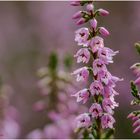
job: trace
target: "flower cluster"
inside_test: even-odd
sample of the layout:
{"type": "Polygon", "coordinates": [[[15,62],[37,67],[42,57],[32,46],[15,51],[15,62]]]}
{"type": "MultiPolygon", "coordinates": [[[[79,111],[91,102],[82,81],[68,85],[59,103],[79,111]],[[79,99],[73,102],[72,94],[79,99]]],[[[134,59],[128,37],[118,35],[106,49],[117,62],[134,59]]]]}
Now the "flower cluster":
{"type": "Polygon", "coordinates": [[[115,95],[119,95],[118,94],[114,89],[117,81],[123,80],[113,75],[108,71],[107,66],[108,64],[113,63],[113,56],[115,56],[118,52],[119,51],[114,51],[104,46],[104,40],[101,36],[107,37],[110,33],[106,28],[102,27],[97,27],[98,23],[96,19],[97,16],[106,16],[110,13],[109,12],[103,9],[98,9],[96,10],[94,6],[92,1],[75,1],[71,3],[71,5],[76,6],[82,6],[86,5],[86,10],[84,11],[78,11],[75,15],[74,13],[73,19],[78,20],[76,23],[77,25],[81,25],[87,22],[91,23],[90,24],[90,28],[84,27],[83,27],[79,29],[75,32],[75,40],[80,47],[81,47],[74,56],[75,57],[77,58],[77,63],[84,62],[85,66],[76,70],[71,74],[76,75],[76,78],[77,82],[81,81],[86,83],[87,81],[88,83],[89,78],[92,77],[92,82],[88,88],[85,88],[81,90],[72,96],[75,96],[77,98],[77,102],[81,102],[84,104],[88,102],[93,104],[89,107],[89,111],[86,113],[80,114],[76,119],[77,129],[84,129],[84,130],[83,134],[86,130],[90,135],[91,133],[94,138],[101,138],[101,131],[108,128],[113,130],[113,125],[115,122],[115,120],[113,116],[114,111],[112,110],[116,107],[118,107],[118,103],[116,103],[114,99],[115,95]]]}
{"type": "MultiPolygon", "coordinates": [[[[137,77],[138,78],[134,81],[131,81],[131,92],[134,98],[131,102],[131,105],[140,105],[140,95],[138,87],[140,86],[140,63],[135,63],[135,64],[130,67],[130,68],[137,77]]],[[[134,128],[133,133],[139,133],[140,135],[140,110],[135,111],[131,112],[128,116],[128,118],[132,119],[133,122],[134,120],[133,126],[135,129],[134,128]]],[[[140,54],[140,43],[136,43],[135,46],[139,54],[140,54]]]]}
{"type": "Polygon", "coordinates": [[[73,86],[72,78],[71,77],[66,70],[66,69],[70,69],[70,62],[72,57],[64,57],[64,61],[65,63],[63,66],[64,70],[60,70],[57,63],[59,63],[58,55],[56,53],[52,53],[50,56],[48,65],[47,66],[40,69],[39,68],[38,74],[39,78],[38,85],[41,91],[41,100],[39,100],[33,105],[33,109],[41,114],[41,113],[46,114],[46,122],[43,127],[43,129],[41,128],[36,128],[30,132],[27,136],[27,138],[32,138],[39,139],[43,138],[52,139],[56,139],[75,138],[76,136],[74,132],[73,133],[74,125],[74,121],[73,121],[76,116],[76,114],[80,113],[79,110],[85,110],[85,107],[79,106],[76,103],[72,98],[69,98],[71,92],[75,92],[78,88],[73,86]]]}

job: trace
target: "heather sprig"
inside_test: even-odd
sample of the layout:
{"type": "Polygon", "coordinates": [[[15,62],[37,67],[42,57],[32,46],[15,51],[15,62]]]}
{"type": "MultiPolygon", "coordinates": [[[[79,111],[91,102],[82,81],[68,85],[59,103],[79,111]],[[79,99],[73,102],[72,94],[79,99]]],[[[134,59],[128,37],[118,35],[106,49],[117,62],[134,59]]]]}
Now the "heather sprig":
{"type": "MultiPolygon", "coordinates": [[[[137,77],[138,78],[134,81],[131,81],[131,93],[134,98],[131,102],[131,105],[135,105],[139,106],[140,104],[140,94],[139,90],[140,82],[140,63],[135,63],[135,64],[130,67],[130,68],[137,77]]],[[[133,122],[133,126],[134,128],[133,133],[139,133],[140,135],[140,110],[138,110],[131,112],[128,116],[128,118],[131,118],[133,122]]],[[[136,49],[140,56],[140,43],[135,43],[135,45],[134,45],[136,49]]]]}
{"type": "Polygon", "coordinates": [[[69,98],[72,92],[76,90],[78,88],[72,83],[72,78],[69,74],[69,72],[72,66],[72,62],[73,58],[72,56],[68,54],[60,61],[58,54],[56,52],[52,52],[49,57],[48,60],[49,60],[47,66],[43,67],[38,70],[37,74],[39,78],[38,85],[41,91],[41,99],[38,99],[33,106],[34,110],[41,114],[45,114],[46,118],[46,122],[43,127],[44,128],[39,128],[39,127],[30,132],[27,136],[27,138],[34,138],[38,139],[45,138],[56,139],[56,138],[60,139],[69,138],[76,138],[76,134],[73,131],[74,121],[73,121],[76,116],[79,112],[79,108],[81,112],[81,110],[86,109],[81,106],[79,107],[71,97],[71,99],[69,98]],[[61,69],[60,67],[61,64],[61,69]],[[63,71],[62,69],[63,66],[63,71]]]}
{"type": "Polygon", "coordinates": [[[82,25],[85,23],[89,22],[90,26],[89,28],[85,27],[78,29],[75,33],[75,40],[80,47],[80,48],[74,56],[77,60],[77,63],[84,63],[84,66],[74,71],[72,74],[76,76],[76,82],[84,82],[85,84],[89,82],[91,86],[82,89],[72,96],[76,97],[78,103],[79,102],[90,104],[89,111],[79,115],[76,119],[76,133],[82,133],[83,138],[109,138],[113,136],[114,130],[114,126],[115,120],[113,116],[115,107],[118,107],[118,103],[115,102],[114,97],[119,94],[114,90],[117,81],[123,80],[113,75],[108,71],[107,65],[113,62],[113,58],[118,52],[104,46],[104,40],[101,36],[105,37],[111,34],[109,32],[105,27],[98,27],[98,22],[96,18],[99,16],[106,16],[110,13],[106,10],[102,9],[96,9],[92,1],[74,1],[70,4],[73,6],[85,6],[86,10],[79,11],[73,15],[73,19],[76,20],[76,25],[82,25]],[[92,79],[92,81],[89,80],[92,79]]]}

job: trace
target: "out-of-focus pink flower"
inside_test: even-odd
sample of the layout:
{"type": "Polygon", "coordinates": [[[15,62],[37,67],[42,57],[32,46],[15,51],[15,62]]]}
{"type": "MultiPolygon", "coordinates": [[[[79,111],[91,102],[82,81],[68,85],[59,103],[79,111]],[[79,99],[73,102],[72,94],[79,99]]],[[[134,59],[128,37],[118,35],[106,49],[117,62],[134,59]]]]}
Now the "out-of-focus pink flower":
{"type": "Polygon", "coordinates": [[[137,76],[140,76],[140,63],[136,63],[129,68],[132,69],[133,73],[137,76]]]}
{"type": "Polygon", "coordinates": [[[46,106],[44,101],[41,100],[41,101],[36,102],[33,106],[34,111],[43,111],[44,110],[46,106]]]}
{"type": "Polygon", "coordinates": [[[133,82],[137,85],[140,85],[140,77],[139,77],[133,82]]]}
{"type": "Polygon", "coordinates": [[[101,84],[102,83],[96,80],[95,81],[94,80],[90,86],[90,91],[93,96],[96,95],[98,95],[102,93],[103,91],[103,85],[101,84]]]}
{"type": "MultiPolygon", "coordinates": [[[[94,75],[96,75],[100,72],[103,71],[107,71],[107,69],[104,63],[101,59],[96,59],[93,63],[93,71],[94,75]]],[[[102,77],[101,74],[100,76],[102,77]]]]}
{"type": "Polygon", "coordinates": [[[82,14],[81,16],[82,12],[83,11],[79,11],[75,13],[72,18],[75,19],[81,18],[82,14]]]}
{"type": "Polygon", "coordinates": [[[103,112],[102,108],[101,108],[100,104],[96,103],[93,103],[89,110],[89,111],[94,119],[95,118],[96,118],[101,116],[103,112]]]}
{"type": "Polygon", "coordinates": [[[109,48],[105,47],[101,47],[103,48],[99,48],[98,51],[98,57],[102,60],[103,60],[105,64],[113,63],[113,56],[115,56],[118,52],[119,51],[115,51],[115,52],[109,48]]]}
{"type": "Polygon", "coordinates": [[[32,131],[27,135],[28,140],[29,139],[42,139],[43,138],[43,134],[41,130],[40,129],[36,129],[32,131]]]}
{"type": "Polygon", "coordinates": [[[80,114],[76,119],[77,128],[88,127],[91,125],[91,119],[88,113],[83,113],[85,114],[80,114]]]}
{"type": "Polygon", "coordinates": [[[91,48],[93,52],[94,53],[98,51],[98,48],[103,47],[104,47],[104,42],[103,38],[102,38],[98,36],[94,37],[93,37],[90,43],[91,48]]]}
{"type": "Polygon", "coordinates": [[[19,125],[16,121],[11,118],[9,117],[11,116],[6,116],[8,117],[4,120],[3,125],[3,129],[2,127],[3,134],[2,132],[3,136],[2,138],[9,139],[13,139],[18,138],[20,133],[20,129],[19,125]]]}
{"type": "Polygon", "coordinates": [[[78,29],[75,33],[75,41],[79,44],[77,45],[81,45],[88,46],[89,44],[88,38],[89,36],[89,32],[88,28],[82,28],[78,29]]]}
{"type": "Polygon", "coordinates": [[[100,27],[99,30],[100,34],[104,36],[108,36],[110,34],[108,30],[106,28],[102,27],[100,27]]]}
{"type": "Polygon", "coordinates": [[[97,27],[97,21],[94,17],[94,19],[90,20],[90,24],[93,29],[95,30],[97,27]]]}
{"type": "Polygon", "coordinates": [[[84,24],[86,22],[85,18],[81,18],[75,23],[78,25],[84,24]]]}
{"type": "Polygon", "coordinates": [[[74,57],[77,57],[77,63],[83,62],[84,63],[88,63],[90,58],[90,53],[87,48],[82,48],[79,50],[78,51],[75,56],[74,54],[74,57]]]}
{"type": "Polygon", "coordinates": [[[83,67],[81,68],[80,68],[76,70],[71,74],[76,75],[77,75],[77,79],[75,80],[80,81],[87,81],[89,75],[89,71],[87,67],[83,67]]]}
{"type": "Polygon", "coordinates": [[[73,6],[80,6],[80,1],[72,1],[70,4],[73,6]]]}
{"type": "Polygon", "coordinates": [[[94,5],[92,3],[88,3],[90,4],[87,4],[86,8],[88,12],[90,12],[94,11],[94,5]]]}
{"type": "Polygon", "coordinates": [[[114,117],[109,114],[104,114],[101,118],[101,124],[103,129],[106,128],[113,128],[113,124],[115,123],[115,119],[113,118],[114,117]]]}
{"type": "Polygon", "coordinates": [[[75,96],[77,98],[77,102],[83,101],[83,104],[86,103],[89,98],[90,94],[88,90],[89,89],[85,89],[81,90],[75,94],[71,96],[75,96]]]}
{"type": "Polygon", "coordinates": [[[110,15],[108,14],[110,13],[106,10],[102,9],[98,9],[99,15],[104,16],[110,15]]]}

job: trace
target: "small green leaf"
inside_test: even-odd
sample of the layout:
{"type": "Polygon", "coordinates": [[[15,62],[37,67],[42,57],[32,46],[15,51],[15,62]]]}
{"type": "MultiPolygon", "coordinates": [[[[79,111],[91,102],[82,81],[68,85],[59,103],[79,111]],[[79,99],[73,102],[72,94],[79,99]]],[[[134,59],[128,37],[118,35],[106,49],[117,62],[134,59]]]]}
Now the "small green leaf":
{"type": "Polygon", "coordinates": [[[135,43],[135,45],[134,45],[136,48],[138,53],[140,54],[140,43],[135,43]]]}
{"type": "Polygon", "coordinates": [[[135,82],[131,81],[131,92],[133,96],[139,100],[140,100],[139,92],[137,86],[133,83],[135,82]]]}

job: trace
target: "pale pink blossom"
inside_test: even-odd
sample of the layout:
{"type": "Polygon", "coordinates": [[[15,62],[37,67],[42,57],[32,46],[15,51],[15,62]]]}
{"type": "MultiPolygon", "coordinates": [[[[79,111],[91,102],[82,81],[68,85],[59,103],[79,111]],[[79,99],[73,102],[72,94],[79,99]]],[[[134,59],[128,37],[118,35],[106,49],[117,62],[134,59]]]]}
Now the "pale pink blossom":
{"type": "Polygon", "coordinates": [[[106,28],[102,27],[99,28],[99,33],[104,36],[108,36],[110,34],[108,30],[106,28]]]}
{"type": "Polygon", "coordinates": [[[88,37],[89,39],[89,32],[88,28],[82,28],[78,29],[75,33],[75,40],[78,44],[79,45],[88,46],[89,44],[88,37]]]}
{"type": "Polygon", "coordinates": [[[100,104],[96,103],[93,103],[89,110],[89,111],[94,119],[95,118],[96,118],[101,116],[103,112],[102,108],[101,108],[100,104]]]}
{"type": "MultiPolygon", "coordinates": [[[[102,72],[103,70],[103,72],[106,71],[107,71],[106,65],[105,65],[104,61],[103,61],[100,59],[96,59],[95,61],[94,59],[93,66],[93,71],[94,75],[98,75],[97,74],[102,72]]],[[[99,76],[102,77],[102,75],[99,76]]]]}
{"type": "Polygon", "coordinates": [[[92,3],[88,3],[90,4],[87,4],[86,8],[88,12],[92,12],[94,9],[94,5],[92,3]]]}
{"type": "Polygon", "coordinates": [[[75,13],[72,18],[75,19],[81,18],[82,14],[82,11],[79,11],[75,13]]]}
{"type": "Polygon", "coordinates": [[[99,59],[103,60],[105,64],[113,63],[113,56],[115,56],[118,52],[119,51],[115,51],[115,52],[109,48],[105,47],[101,47],[103,48],[99,48],[98,51],[98,55],[99,59]]]}
{"type": "Polygon", "coordinates": [[[75,23],[78,25],[80,25],[86,22],[85,18],[81,18],[75,23]]]}
{"type": "Polygon", "coordinates": [[[102,38],[98,36],[94,37],[91,39],[90,46],[93,52],[94,53],[98,51],[98,48],[103,47],[104,47],[104,42],[103,38],[102,38]]]}
{"type": "Polygon", "coordinates": [[[133,133],[140,133],[140,126],[136,127],[133,131],[133,133]]]}
{"type": "Polygon", "coordinates": [[[99,15],[104,16],[110,15],[108,14],[110,13],[106,10],[100,8],[99,10],[98,8],[99,15]]]}
{"type": "Polygon", "coordinates": [[[84,88],[86,89],[81,90],[75,94],[71,96],[75,96],[77,98],[77,102],[81,102],[82,100],[83,104],[86,103],[90,96],[90,94],[88,90],[89,89],[84,88]]]}
{"type": "Polygon", "coordinates": [[[28,140],[29,139],[42,139],[43,138],[43,134],[41,130],[40,129],[36,129],[32,131],[27,135],[28,140]]]}
{"type": "Polygon", "coordinates": [[[85,114],[81,114],[76,118],[76,122],[77,128],[87,127],[86,128],[90,126],[91,124],[91,119],[88,113],[83,113],[85,114]]]}
{"type": "Polygon", "coordinates": [[[76,75],[77,75],[76,81],[77,79],[78,83],[80,81],[87,81],[89,75],[89,71],[87,67],[84,67],[80,68],[76,70],[71,74],[76,75]]]}
{"type": "Polygon", "coordinates": [[[72,1],[70,4],[73,6],[80,6],[80,4],[81,6],[80,1],[72,1]]]}
{"type": "Polygon", "coordinates": [[[137,85],[140,85],[140,77],[139,77],[133,82],[137,85]]]}
{"type": "Polygon", "coordinates": [[[74,57],[77,57],[77,63],[83,62],[84,63],[88,63],[90,58],[90,53],[87,48],[82,48],[79,50],[78,51],[75,56],[74,54],[74,57]]]}
{"type": "Polygon", "coordinates": [[[111,114],[115,113],[113,111],[113,109],[116,107],[118,107],[118,102],[117,104],[114,100],[114,95],[113,95],[108,98],[104,98],[102,102],[103,109],[108,113],[111,114]]]}
{"type": "Polygon", "coordinates": [[[93,29],[95,30],[97,27],[97,21],[94,17],[94,19],[90,20],[90,24],[93,29]]]}
{"type": "Polygon", "coordinates": [[[115,119],[113,118],[114,117],[109,114],[104,114],[101,118],[101,124],[103,129],[108,128],[113,128],[113,124],[115,123],[115,119]]]}
{"type": "Polygon", "coordinates": [[[92,83],[90,86],[90,91],[93,96],[96,95],[98,95],[102,93],[103,91],[103,85],[101,84],[102,83],[96,80],[93,82],[92,83]]]}

